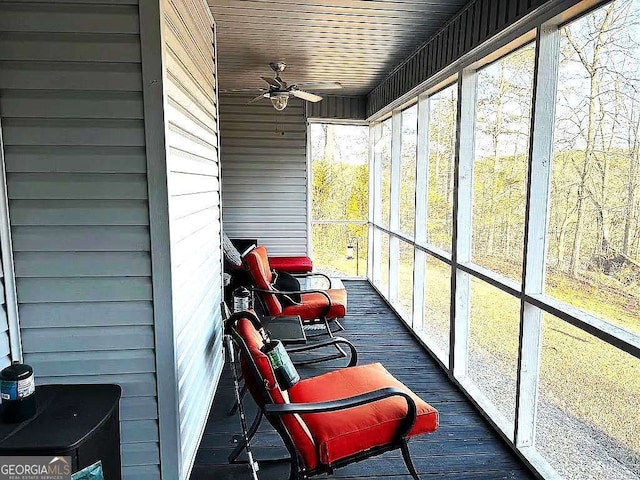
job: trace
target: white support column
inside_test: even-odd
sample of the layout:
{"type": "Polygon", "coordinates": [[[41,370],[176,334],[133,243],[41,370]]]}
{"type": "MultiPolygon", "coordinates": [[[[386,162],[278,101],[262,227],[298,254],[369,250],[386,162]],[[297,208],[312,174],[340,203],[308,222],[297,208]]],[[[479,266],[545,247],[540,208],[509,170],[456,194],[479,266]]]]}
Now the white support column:
{"type": "Polygon", "coordinates": [[[477,90],[477,73],[472,70],[466,70],[460,73],[458,102],[456,154],[455,159],[454,214],[452,265],[452,304],[450,342],[450,367],[455,378],[461,378],[466,375],[468,353],[470,282],[468,274],[456,268],[457,264],[471,261],[472,204],[473,182],[473,165],[475,153],[475,125],[477,90]]]}
{"type": "Polygon", "coordinates": [[[2,269],[4,276],[4,290],[10,349],[11,361],[23,361],[23,357],[19,319],[13,252],[8,199],[6,171],[5,167],[4,152],[1,121],[0,122],[0,245],[2,265],[2,269]]]}
{"type": "Polygon", "coordinates": [[[395,110],[392,115],[392,129],[391,136],[392,140],[391,149],[391,165],[390,188],[390,224],[389,229],[395,233],[399,233],[400,217],[399,211],[400,209],[400,192],[401,174],[402,130],[402,112],[399,110],[395,110]]]}
{"type": "MultiPolygon", "coordinates": [[[[371,125],[370,130],[370,137],[373,147],[371,151],[370,176],[370,189],[373,193],[370,204],[372,211],[370,214],[371,221],[376,225],[380,225],[382,221],[382,210],[381,205],[382,191],[382,148],[381,144],[382,132],[382,124],[378,122],[371,125]]],[[[375,227],[370,229],[369,246],[369,274],[372,282],[376,283],[380,276],[381,247],[380,242],[380,231],[375,227]]]]}
{"type": "Polygon", "coordinates": [[[418,133],[417,142],[416,165],[416,199],[415,222],[415,242],[419,244],[425,244],[427,241],[428,189],[429,141],[429,120],[430,114],[429,107],[429,98],[427,94],[421,94],[418,100],[418,114],[417,129],[418,133]]]}
{"type": "MultiPolygon", "coordinates": [[[[542,294],[544,290],[550,184],[553,149],[553,137],[558,76],[560,35],[557,26],[543,26],[538,32],[537,39],[534,78],[534,90],[529,159],[525,233],[525,255],[522,284],[526,295],[542,294]]],[[[526,303],[523,295],[521,303],[521,319],[515,430],[517,447],[528,447],[534,445],[536,416],[542,335],[542,311],[536,307],[526,303]]]]}
{"type": "Polygon", "coordinates": [[[374,125],[369,125],[369,141],[368,164],[369,169],[368,184],[368,218],[367,241],[367,270],[365,277],[373,281],[373,263],[374,249],[372,225],[374,221],[375,197],[376,193],[374,188],[375,182],[375,170],[374,166],[375,156],[375,148],[374,125]]]}
{"type": "MultiPolygon", "coordinates": [[[[390,202],[390,231],[399,233],[400,220],[400,194],[401,172],[401,158],[402,112],[396,109],[392,114],[392,129],[391,136],[392,140],[391,153],[390,202]]],[[[391,234],[389,241],[389,301],[393,304],[397,302],[399,297],[399,239],[391,234]]]]}
{"type": "Polygon", "coordinates": [[[373,191],[373,197],[370,201],[372,201],[373,209],[372,221],[378,225],[382,225],[382,147],[381,143],[382,135],[382,124],[378,122],[370,126],[370,136],[373,140],[372,159],[371,168],[373,173],[369,177],[373,179],[370,189],[371,187],[373,191]]]}
{"type": "MultiPolygon", "coordinates": [[[[416,163],[416,198],[415,221],[415,244],[425,244],[427,240],[428,192],[429,137],[429,95],[422,94],[418,97],[417,114],[417,140],[416,163]]],[[[414,276],[413,317],[413,329],[422,329],[424,325],[424,294],[426,277],[425,273],[426,253],[414,248],[414,276]]]]}
{"type": "Polygon", "coordinates": [[[166,134],[168,126],[165,110],[165,83],[166,71],[164,63],[163,12],[161,4],[155,0],[140,0],[139,6],[141,54],[142,58],[142,80],[144,99],[144,113],[149,212],[150,246],[152,277],[156,368],[157,378],[158,415],[161,478],[179,479],[182,461],[179,414],[178,375],[173,318],[173,302],[168,200],[168,185],[166,155],[166,134]]]}

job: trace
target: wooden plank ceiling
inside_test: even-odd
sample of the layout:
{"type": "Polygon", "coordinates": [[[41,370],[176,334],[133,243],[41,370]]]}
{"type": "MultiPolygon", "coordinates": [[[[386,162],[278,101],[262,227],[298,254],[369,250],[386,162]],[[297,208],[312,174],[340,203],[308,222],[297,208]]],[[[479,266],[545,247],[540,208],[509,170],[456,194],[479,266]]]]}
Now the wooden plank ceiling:
{"type": "Polygon", "coordinates": [[[208,0],[218,28],[219,78],[221,90],[263,87],[260,75],[270,75],[269,62],[284,61],[288,66],[282,78],[290,83],[338,81],[344,85],[341,95],[365,95],[393,70],[399,63],[436,32],[464,6],[465,0],[220,0],[208,0]]]}

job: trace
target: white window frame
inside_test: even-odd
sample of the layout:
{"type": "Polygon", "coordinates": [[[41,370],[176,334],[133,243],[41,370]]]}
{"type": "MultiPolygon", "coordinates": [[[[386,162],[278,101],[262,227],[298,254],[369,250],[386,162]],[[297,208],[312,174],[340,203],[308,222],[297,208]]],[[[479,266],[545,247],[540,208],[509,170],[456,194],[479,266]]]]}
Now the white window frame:
{"type": "MultiPolygon", "coordinates": [[[[398,211],[394,211],[394,195],[399,189],[399,172],[392,173],[391,219],[389,228],[383,227],[379,214],[370,217],[374,252],[382,232],[388,234],[390,243],[404,241],[414,245],[414,272],[413,333],[448,373],[452,379],[481,411],[519,456],[545,478],[557,478],[558,474],[535,448],[535,431],[542,343],[542,319],[545,312],[635,357],[640,359],[640,337],[598,317],[544,294],[551,169],[559,61],[559,28],[611,0],[586,0],[578,4],[570,1],[556,0],[474,52],[458,60],[412,95],[418,102],[418,135],[416,173],[416,210],[415,235],[413,240],[401,235],[398,226],[398,211]],[[475,141],[475,114],[478,69],[522,47],[535,38],[536,43],[527,181],[522,284],[471,262],[473,167],[475,141]],[[514,425],[509,424],[467,376],[469,329],[469,285],[472,276],[518,299],[520,303],[520,326],[515,416],[514,425]],[[441,87],[455,73],[458,87],[457,135],[454,164],[453,243],[451,255],[427,243],[426,220],[428,213],[427,191],[429,146],[428,141],[429,96],[451,84],[441,87]],[[437,355],[427,332],[420,331],[424,314],[424,288],[428,280],[422,267],[428,254],[451,266],[451,318],[449,359],[437,355]]],[[[393,132],[402,122],[395,119],[409,99],[403,97],[391,105],[394,120],[392,133],[392,172],[395,156],[399,160],[401,137],[393,132]]],[[[398,293],[382,294],[393,308],[398,293]]],[[[389,284],[397,283],[397,271],[389,269],[389,284]]],[[[379,192],[379,182],[371,184],[379,192]]]]}

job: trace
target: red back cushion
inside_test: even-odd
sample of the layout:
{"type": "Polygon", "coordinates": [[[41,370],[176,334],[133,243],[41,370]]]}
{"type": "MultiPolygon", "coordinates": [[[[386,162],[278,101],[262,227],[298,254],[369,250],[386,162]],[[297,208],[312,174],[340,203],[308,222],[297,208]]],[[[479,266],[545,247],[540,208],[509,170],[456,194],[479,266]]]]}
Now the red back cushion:
{"type": "MultiPolygon", "coordinates": [[[[249,271],[255,283],[257,288],[263,289],[272,290],[273,276],[269,264],[266,248],[262,246],[255,248],[244,257],[249,271]]],[[[271,294],[260,294],[270,315],[276,316],[282,314],[282,306],[276,296],[271,294]]]]}
{"type": "MultiPolygon", "coordinates": [[[[259,374],[274,403],[278,404],[289,403],[288,394],[280,390],[273,371],[267,357],[260,349],[264,344],[263,339],[249,319],[240,319],[236,325],[236,331],[242,337],[257,368],[259,374]]],[[[298,414],[282,416],[282,421],[307,468],[311,469],[317,467],[317,449],[306,425],[298,414]]],[[[257,404],[261,407],[269,400],[264,398],[256,382],[254,375],[246,361],[242,361],[243,374],[249,390],[257,404]]]]}

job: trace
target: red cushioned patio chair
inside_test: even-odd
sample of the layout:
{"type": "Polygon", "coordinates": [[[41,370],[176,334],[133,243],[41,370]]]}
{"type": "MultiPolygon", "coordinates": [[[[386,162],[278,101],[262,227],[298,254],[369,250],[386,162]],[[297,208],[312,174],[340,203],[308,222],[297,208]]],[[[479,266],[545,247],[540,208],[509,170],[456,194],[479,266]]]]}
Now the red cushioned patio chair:
{"type": "MultiPolygon", "coordinates": [[[[349,352],[349,359],[346,366],[349,367],[357,365],[358,355],[355,346],[343,337],[333,337],[327,340],[316,342],[311,342],[301,346],[286,346],[287,352],[290,356],[304,355],[308,353],[315,353],[328,347],[340,346],[349,352]]],[[[265,328],[253,310],[232,314],[231,315],[223,302],[222,307],[224,323],[233,322],[241,318],[249,319],[264,341],[279,340],[271,337],[271,333],[265,328]]],[[[257,431],[264,417],[262,410],[259,409],[251,425],[247,431],[247,436],[250,441],[253,438],[257,431]]],[[[245,463],[237,460],[240,455],[246,446],[245,440],[240,440],[228,458],[229,463],[245,463]]],[[[335,356],[330,356],[316,357],[302,361],[293,361],[295,366],[309,365],[339,358],[335,356]]],[[[243,399],[247,391],[248,384],[244,382],[239,392],[240,399],[243,399]]],[[[237,401],[229,413],[231,415],[235,414],[237,410],[237,401]]],[[[335,368],[343,368],[341,367],[334,364],[335,368]]],[[[241,375],[240,380],[244,379],[244,375],[241,375]]]]}
{"type": "Polygon", "coordinates": [[[395,378],[379,363],[345,368],[302,380],[286,391],[280,389],[267,356],[261,350],[265,342],[249,316],[233,315],[225,326],[238,348],[245,381],[257,405],[282,438],[290,455],[291,465],[290,480],[301,480],[316,475],[332,473],[334,469],[395,449],[400,449],[408,470],[414,479],[419,478],[411,459],[407,443],[409,438],[436,430],[438,426],[438,412],[395,378]]]}
{"type": "Polygon", "coordinates": [[[275,279],[269,264],[266,248],[261,246],[254,249],[247,253],[244,258],[244,263],[255,285],[253,291],[258,293],[261,301],[268,315],[273,316],[300,316],[304,324],[323,324],[329,336],[344,329],[338,320],[345,317],[347,306],[347,292],[343,289],[285,291],[276,289],[273,284],[275,279]],[[280,301],[281,295],[292,295],[300,294],[300,304],[285,305],[280,301]],[[332,331],[331,324],[337,326],[332,331]]]}

